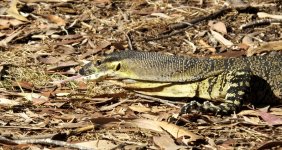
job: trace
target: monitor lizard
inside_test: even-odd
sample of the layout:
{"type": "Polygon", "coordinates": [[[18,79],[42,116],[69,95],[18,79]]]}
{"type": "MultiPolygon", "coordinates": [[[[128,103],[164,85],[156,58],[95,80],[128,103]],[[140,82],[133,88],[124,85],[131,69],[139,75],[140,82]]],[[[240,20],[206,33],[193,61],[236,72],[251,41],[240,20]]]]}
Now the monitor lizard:
{"type": "Polygon", "coordinates": [[[98,61],[87,64],[80,70],[80,74],[97,79],[103,79],[108,78],[116,80],[119,84],[132,89],[136,92],[148,95],[167,97],[196,97],[207,100],[201,104],[195,100],[188,103],[181,109],[181,113],[187,113],[194,109],[216,113],[221,113],[226,114],[239,110],[244,102],[247,101],[256,104],[275,104],[282,103],[282,55],[269,55],[234,58],[225,58],[221,59],[186,57],[162,54],[155,52],[125,51],[115,52],[98,61]]]}

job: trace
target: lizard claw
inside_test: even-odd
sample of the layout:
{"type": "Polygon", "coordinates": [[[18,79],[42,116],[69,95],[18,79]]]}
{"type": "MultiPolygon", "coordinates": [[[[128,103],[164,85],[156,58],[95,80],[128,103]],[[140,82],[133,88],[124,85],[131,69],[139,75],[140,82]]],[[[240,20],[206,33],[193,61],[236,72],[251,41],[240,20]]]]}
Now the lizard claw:
{"type": "Polygon", "coordinates": [[[203,105],[198,102],[194,100],[184,105],[181,109],[179,115],[186,114],[193,112],[195,112],[195,110],[197,110],[202,106],[200,105],[203,105]]]}

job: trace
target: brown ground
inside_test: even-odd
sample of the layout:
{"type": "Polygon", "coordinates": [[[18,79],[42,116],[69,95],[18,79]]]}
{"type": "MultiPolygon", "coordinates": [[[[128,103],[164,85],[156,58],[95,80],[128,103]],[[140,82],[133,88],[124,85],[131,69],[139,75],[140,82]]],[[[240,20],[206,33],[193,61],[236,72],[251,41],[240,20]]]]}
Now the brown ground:
{"type": "Polygon", "coordinates": [[[281,0],[250,0],[248,5],[235,3],[229,5],[228,9],[186,29],[175,28],[176,25],[188,23],[195,19],[215,13],[223,7],[224,0],[191,1],[151,0],[117,1],[113,0],[26,0],[14,1],[2,0],[0,4],[0,114],[0,145],[5,149],[41,149],[46,148],[59,149],[75,147],[81,149],[87,147],[97,149],[191,149],[262,149],[269,148],[278,149],[282,147],[282,106],[273,107],[267,112],[263,110],[252,109],[252,106],[246,107],[238,114],[229,116],[221,116],[188,114],[175,121],[167,123],[168,118],[177,113],[182,105],[178,103],[160,102],[154,98],[141,96],[116,86],[105,83],[74,81],[62,83],[55,82],[75,75],[85,60],[92,60],[99,56],[119,50],[129,49],[129,37],[134,50],[147,51],[154,51],[179,55],[192,55],[198,57],[208,56],[219,57],[236,57],[244,55],[259,55],[268,51],[281,51],[282,29],[281,20],[282,4],[281,0]],[[281,16],[272,23],[266,23],[240,29],[241,25],[261,19],[258,11],[281,16]],[[184,32],[158,40],[147,40],[172,30],[184,32]],[[85,142],[83,146],[74,144],[85,142]],[[221,34],[228,41],[221,39],[221,34]],[[229,47],[231,41],[233,46],[229,47]],[[57,141],[66,141],[61,143],[57,141]]]}

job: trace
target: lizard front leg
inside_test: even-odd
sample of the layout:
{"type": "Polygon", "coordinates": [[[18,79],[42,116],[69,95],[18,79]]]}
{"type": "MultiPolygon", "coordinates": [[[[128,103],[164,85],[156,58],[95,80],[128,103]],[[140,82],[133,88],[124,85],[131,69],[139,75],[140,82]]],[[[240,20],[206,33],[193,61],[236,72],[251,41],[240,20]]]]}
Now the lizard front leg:
{"type": "Polygon", "coordinates": [[[207,95],[212,99],[213,96],[217,94],[219,97],[220,93],[226,93],[224,99],[222,103],[218,105],[216,105],[211,101],[206,101],[202,104],[196,101],[192,101],[184,106],[182,108],[180,114],[185,114],[193,111],[194,110],[202,112],[209,112],[217,114],[228,114],[237,111],[241,108],[243,100],[246,99],[249,94],[250,90],[250,83],[252,74],[250,70],[248,69],[239,69],[231,71],[230,71],[223,75],[209,79],[205,80],[211,81],[213,81],[206,85],[209,86],[206,90],[207,95]],[[218,91],[220,90],[218,89],[223,89],[223,91],[218,91]],[[217,87],[220,85],[222,87],[217,87]]]}

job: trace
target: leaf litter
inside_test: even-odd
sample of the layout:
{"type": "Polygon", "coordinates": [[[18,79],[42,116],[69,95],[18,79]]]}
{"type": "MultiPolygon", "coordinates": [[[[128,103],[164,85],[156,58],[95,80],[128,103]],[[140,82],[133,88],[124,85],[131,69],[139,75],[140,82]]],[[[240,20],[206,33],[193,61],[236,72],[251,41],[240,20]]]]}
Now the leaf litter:
{"type": "Polygon", "coordinates": [[[281,106],[273,107],[269,109],[252,109],[245,107],[240,113],[227,116],[220,116],[187,114],[186,116],[176,117],[183,102],[176,103],[168,100],[139,95],[107,82],[85,82],[78,79],[77,72],[85,62],[93,60],[100,56],[119,50],[130,49],[129,39],[134,50],[153,51],[178,55],[188,55],[198,57],[233,57],[257,55],[268,53],[279,53],[282,49],[281,2],[273,0],[251,0],[247,3],[243,1],[232,1],[228,3],[222,0],[216,1],[209,0],[205,1],[148,1],[144,0],[130,1],[96,0],[92,1],[52,0],[5,0],[0,2],[0,114],[0,144],[3,149],[54,149],[61,147],[80,149],[224,149],[271,149],[282,147],[281,106]]]}

